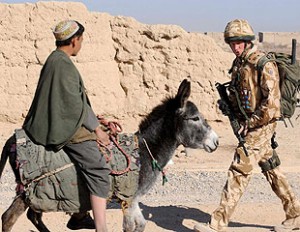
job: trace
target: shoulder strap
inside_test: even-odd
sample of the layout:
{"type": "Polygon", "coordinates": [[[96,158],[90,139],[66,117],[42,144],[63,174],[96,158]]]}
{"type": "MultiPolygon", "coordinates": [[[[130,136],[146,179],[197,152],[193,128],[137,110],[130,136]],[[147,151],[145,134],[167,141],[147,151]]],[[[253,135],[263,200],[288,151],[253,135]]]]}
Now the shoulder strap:
{"type": "Polygon", "coordinates": [[[257,66],[258,62],[265,56],[267,55],[263,52],[258,50],[259,51],[256,51],[252,53],[245,58],[247,62],[253,65],[257,66]]]}
{"type": "Polygon", "coordinates": [[[255,66],[257,70],[258,74],[258,84],[260,85],[261,78],[262,72],[266,63],[269,62],[276,61],[276,57],[274,52],[268,52],[267,54],[263,52],[259,51],[258,51],[251,54],[250,55],[247,60],[247,61],[255,66]]]}
{"type": "Polygon", "coordinates": [[[259,72],[263,72],[262,71],[266,63],[269,62],[276,61],[276,57],[274,52],[270,52],[266,54],[260,57],[260,58],[257,62],[257,69],[259,72]]]}

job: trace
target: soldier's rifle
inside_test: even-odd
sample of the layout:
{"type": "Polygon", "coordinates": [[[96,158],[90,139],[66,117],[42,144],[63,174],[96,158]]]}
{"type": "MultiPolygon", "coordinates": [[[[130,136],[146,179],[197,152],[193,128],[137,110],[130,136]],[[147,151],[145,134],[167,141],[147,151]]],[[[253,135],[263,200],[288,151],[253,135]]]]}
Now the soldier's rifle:
{"type": "Polygon", "coordinates": [[[228,116],[234,134],[238,140],[239,144],[239,146],[243,148],[245,154],[246,154],[247,157],[248,155],[247,151],[244,145],[245,141],[243,137],[239,132],[241,128],[241,126],[236,117],[234,113],[232,105],[229,99],[227,90],[230,84],[230,82],[227,82],[223,84],[217,82],[215,85],[218,91],[220,98],[223,102],[224,106],[223,113],[228,116]]]}

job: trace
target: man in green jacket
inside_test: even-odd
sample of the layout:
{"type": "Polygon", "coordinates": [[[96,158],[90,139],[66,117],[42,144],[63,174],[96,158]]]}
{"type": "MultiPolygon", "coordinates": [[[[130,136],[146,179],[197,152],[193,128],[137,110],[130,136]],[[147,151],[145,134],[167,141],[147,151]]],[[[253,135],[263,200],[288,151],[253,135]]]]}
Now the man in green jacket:
{"type": "MultiPolygon", "coordinates": [[[[83,37],[84,27],[76,21],[70,20],[64,20],[56,25],[53,31],[56,41],[57,49],[51,53],[42,69],[33,101],[24,123],[23,128],[32,141],[55,151],[62,149],[69,155],[71,159],[78,163],[87,184],[90,194],[90,200],[95,221],[95,225],[90,217],[87,215],[91,225],[80,225],[75,214],[70,220],[67,226],[71,229],[79,229],[89,227],[96,227],[96,232],[107,232],[105,210],[106,212],[106,199],[108,195],[110,183],[109,178],[110,170],[98,148],[97,144],[97,140],[106,145],[110,143],[108,135],[100,129],[98,120],[90,105],[81,76],[70,58],[77,55],[81,48],[83,37]]],[[[86,217],[81,222],[86,222],[86,217]]]]}

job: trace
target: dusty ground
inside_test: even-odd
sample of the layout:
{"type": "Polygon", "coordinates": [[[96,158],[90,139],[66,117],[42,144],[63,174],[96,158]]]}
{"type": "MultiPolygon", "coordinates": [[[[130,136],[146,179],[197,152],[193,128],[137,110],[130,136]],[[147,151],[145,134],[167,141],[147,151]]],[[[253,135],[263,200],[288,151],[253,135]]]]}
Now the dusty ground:
{"type": "MultiPolygon", "coordinates": [[[[189,232],[197,222],[207,222],[209,219],[209,214],[217,207],[220,197],[221,191],[226,179],[226,171],[231,161],[235,143],[236,141],[232,134],[231,129],[225,125],[212,123],[212,125],[220,137],[220,146],[216,152],[209,154],[202,151],[187,151],[187,154],[179,151],[173,158],[174,164],[168,166],[168,173],[169,181],[164,187],[159,180],[155,186],[143,199],[140,205],[147,220],[146,232],[161,232],[166,231],[189,232]]],[[[234,214],[228,231],[246,232],[255,231],[270,231],[273,226],[280,223],[284,218],[281,202],[279,200],[271,190],[264,178],[259,169],[257,168],[245,194],[244,195],[234,214]]],[[[277,137],[279,145],[278,152],[282,161],[282,169],[286,174],[297,196],[300,198],[300,185],[299,181],[300,173],[299,169],[300,165],[300,146],[297,140],[300,136],[300,120],[294,120],[294,128],[291,127],[285,128],[283,123],[279,123],[277,137]]],[[[1,213],[6,209],[12,200],[14,186],[10,168],[7,164],[0,188],[1,195],[0,208],[1,213]]],[[[65,226],[69,216],[63,213],[48,213],[44,215],[44,220],[49,229],[54,232],[69,231],[65,226]]],[[[107,215],[108,227],[110,232],[118,232],[122,231],[122,213],[117,204],[112,204],[108,206],[107,215]]],[[[26,218],[23,214],[13,228],[13,232],[18,232],[37,231],[26,218]]],[[[3,145],[4,139],[12,130],[11,125],[2,125],[3,130],[1,136],[3,145]]]]}

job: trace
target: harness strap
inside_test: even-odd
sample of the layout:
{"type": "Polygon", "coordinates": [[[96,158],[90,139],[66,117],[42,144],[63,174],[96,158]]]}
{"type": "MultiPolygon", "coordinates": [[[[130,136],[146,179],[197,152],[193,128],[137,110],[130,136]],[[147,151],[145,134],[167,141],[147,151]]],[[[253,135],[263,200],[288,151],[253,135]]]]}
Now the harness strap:
{"type": "Polygon", "coordinates": [[[244,109],[242,106],[239,96],[239,95],[235,87],[236,86],[230,86],[230,90],[235,94],[235,97],[237,101],[239,109],[243,116],[244,116],[245,120],[249,121],[249,118],[244,109]]]}
{"type": "Polygon", "coordinates": [[[273,150],[273,154],[271,158],[270,158],[265,162],[259,162],[259,166],[261,167],[263,173],[273,169],[280,165],[281,163],[281,162],[275,150],[273,150]]]}

